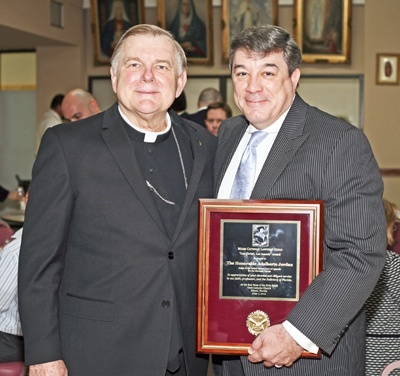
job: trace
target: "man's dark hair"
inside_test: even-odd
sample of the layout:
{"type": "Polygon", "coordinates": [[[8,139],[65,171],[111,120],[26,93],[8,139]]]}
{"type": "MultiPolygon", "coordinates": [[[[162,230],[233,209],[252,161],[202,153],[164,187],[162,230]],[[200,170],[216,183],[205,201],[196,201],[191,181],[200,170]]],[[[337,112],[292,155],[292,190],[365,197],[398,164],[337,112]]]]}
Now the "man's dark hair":
{"type": "Polygon", "coordinates": [[[186,98],[184,91],[182,91],[182,93],[176,98],[175,99],[171,106],[171,107],[174,111],[179,113],[180,112],[186,110],[187,105],[186,98]]]}
{"type": "Polygon", "coordinates": [[[207,107],[206,113],[206,117],[207,119],[208,112],[209,110],[216,109],[222,109],[226,114],[227,118],[233,117],[232,116],[232,110],[229,105],[223,102],[216,102],[209,104],[207,107]]]}
{"type": "Polygon", "coordinates": [[[62,101],[63,101],[64,95],[62,94],[58,94],[53,97],[53,98],[50,105],[50,108],[54,110],[57,106],[61,105],[62,101]]]}
{"type": "Polygon", "coordinates": [[[252,57],[260,57],[262,58],[271,53],[276,53],[283,52],[283,58],[287,65],[289,70],[289,76],[291,76],[295,69],[300,67],[302,60],[302,54],[294,38],[283,28],[273,25],[262,25],[264,26],[253,27],[243,30],[233,38],[229,52],[229,66],[232,72],[233,66],[233,59],[236,51],[240,49],[252,57]]]}

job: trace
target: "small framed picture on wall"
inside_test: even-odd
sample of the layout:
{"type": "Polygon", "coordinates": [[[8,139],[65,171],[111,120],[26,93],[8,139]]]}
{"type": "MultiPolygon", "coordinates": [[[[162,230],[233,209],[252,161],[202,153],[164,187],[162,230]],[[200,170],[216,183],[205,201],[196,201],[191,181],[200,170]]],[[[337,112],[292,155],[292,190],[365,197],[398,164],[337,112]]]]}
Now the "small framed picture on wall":
{"type": "Polygon", "coordinates": [[[204,64],[209,65],[213,64],[213,42],[212,15],[212,0],[158,0],[157,4],[158,8],[158,26],[170,31],[184,50],[189,64],[204,64]]]}
{"type": "Polygon", "coordinates": [[[399,64],[400,54],[384,53],[378,53],[376,63],[376,83],[379,85],[399,85],[399,64]]]}
{"type": "Polygon", "coordinates": [[[95,64],[100,65],[109,64],[114,49],[120,38],[125,31],[132,26],[140,23],[144,23],[144,0],[91,0],[91,14],[95,64]]]}

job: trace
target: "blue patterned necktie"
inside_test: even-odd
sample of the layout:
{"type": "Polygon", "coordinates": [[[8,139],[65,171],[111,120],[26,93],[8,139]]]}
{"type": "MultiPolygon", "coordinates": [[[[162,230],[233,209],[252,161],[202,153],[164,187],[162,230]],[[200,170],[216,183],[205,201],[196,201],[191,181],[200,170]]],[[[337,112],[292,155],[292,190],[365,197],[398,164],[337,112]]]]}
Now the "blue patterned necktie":
{"type": "Polygon", "coordinates": [[[256,153],[256,149],[259,144],[264,140],[268,133],[260,131],[257,131],[252,134],[247,146],[244,152],[238,169],[233,183],[230,198],[235,199],[249,199],[253,188],[255,178],[257,157],[256,153]]]}

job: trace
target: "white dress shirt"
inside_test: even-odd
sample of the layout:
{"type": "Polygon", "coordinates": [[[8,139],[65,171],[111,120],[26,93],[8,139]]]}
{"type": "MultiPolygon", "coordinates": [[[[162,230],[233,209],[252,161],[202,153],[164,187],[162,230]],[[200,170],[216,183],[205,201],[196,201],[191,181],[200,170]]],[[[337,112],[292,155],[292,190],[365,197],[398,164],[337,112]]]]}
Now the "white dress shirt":
{"type": "MultiPolygon", "coordinates": [[[[249,125],[240,142],[225,173],[218,192],[217,198],[222,199],[229,199],[235,177],[243,154],[250,139],[252,133],[258,131],[251,123],[249,125]]],[[[276,121],[267,128],[261,131],[268,133],[267,137],[256,147],[257,162],[254,185],[268,156],[279,131],[290,108],[286,112],[281,115],[276,121]]],[[[309,338],[304,335],[287,320],[283,324],[285,329],[299,345],[311,353],[316,354],[319,349],[317,345],[312,342],[309,338]]]]}
{"type": "Polygon", "coordinates": [[[22,228],[12,236],[13,240],[4,247],[0,252],[0,331],[6,333],[14,335],[22,336],[22,330],[19,316],[18,307],[17,282],[18,280],[18,264],[22,233],[22,228]]]}
{"type": "MultiPolygon", "coordinates": [[[[251,137],[251,134],[259,130],[250,123],[235,152],[224,176],[218,194],[217,198],[230,198],[231,189],[243,154],[251,137]]],[[[289,110],[287,110],[271,125],[266,129],[261,130],[269,135],[256,147],[257,163],[254,183],[255,183],[272,147],[278,133],[289,110]]]]}

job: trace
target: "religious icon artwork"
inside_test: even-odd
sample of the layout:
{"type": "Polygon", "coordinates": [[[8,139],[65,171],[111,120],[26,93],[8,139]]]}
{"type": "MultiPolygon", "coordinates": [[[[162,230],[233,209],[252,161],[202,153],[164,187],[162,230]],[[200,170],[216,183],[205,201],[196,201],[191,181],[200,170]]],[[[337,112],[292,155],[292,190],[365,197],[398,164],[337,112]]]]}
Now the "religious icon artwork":
{"type": "Polygon", "coordinates": [[[303,62],[308,63],[350,63],[350,58],[351,32],[350,28],[351,22],[351,8],[352,4],[351,0],[294,0],[294,36],[302,51],[303,58],[303,62]]]}
{"type": "Polygon", "coordinates": [[[132,26],[144,22],[144,7],[143,0],[92,0],[91,4],[92,26],[94,49],[95,64],[109,64],[114,49],[124,32],[132,26]]]}
{"type": "Polygon", "coordinates": [[[376,72],[376,83],[379,85],[398,85],[400,81],[399,78],[399,64],[400,54],[386,53],[377,53],[376,72]]]}
{"type": "Polygon", "coordinates": [[[223,43],[222,62],[227,64],[229,47],[232,38],[245,28],[269,24],[278,25],[278,0],[222,0],[222,16],[223,26],[222,33],[223,43]]]}
{"type": "Polygon", "coordinates": [[[213,47],[212,42],[212,5],[211,0],[158,0],[158,25],[163,28],[171,32],[184,50],[189,64],[212,64],[213,47]]]}

